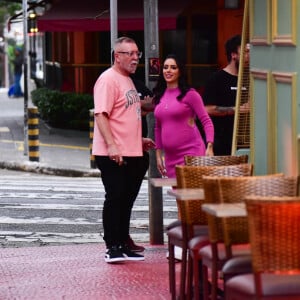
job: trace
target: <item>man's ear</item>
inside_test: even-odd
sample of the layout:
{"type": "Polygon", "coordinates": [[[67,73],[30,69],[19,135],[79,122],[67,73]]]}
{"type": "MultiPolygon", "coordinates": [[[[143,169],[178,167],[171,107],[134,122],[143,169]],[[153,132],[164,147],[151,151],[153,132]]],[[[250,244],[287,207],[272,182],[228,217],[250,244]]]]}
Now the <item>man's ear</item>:
{"type": "Polygon", "coordinates": [[[231,60],[236,60],[238,57],[238,53],[232,52],[231,55],[231,60]]]}
{"type": "Polygon", "coordinates": [[[114,52],[115,51],[112,51],[111,56],[111,60],[113,64],[115,59],[114,52]]]}

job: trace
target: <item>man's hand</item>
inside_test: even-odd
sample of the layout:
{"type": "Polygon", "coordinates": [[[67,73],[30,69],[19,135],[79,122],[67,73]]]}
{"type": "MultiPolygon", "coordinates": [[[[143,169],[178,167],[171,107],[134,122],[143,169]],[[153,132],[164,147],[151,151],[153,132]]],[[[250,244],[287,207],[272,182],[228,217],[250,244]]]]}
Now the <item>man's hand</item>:
{"type": "Polygon", "coordinates": [[[154,149],[156,147],[155,143],[152,139],[148,138],[144,138],[142,139],[143,147],[143,151],[149,151],[150,149],[154,149]]]}
{"type": "Polygon", "coordinates": [[[139,102],[141,102],[141,107],[142,111],[149,112],[155,111],[154,110],[154,108],[153,97],[147,96],[139,102]]]}
{"type": "Polygon", "coordinates": [[[246,113],[250,112],[250,103],[249,101],[245,103],[240,106],[240,113],[246,113]]]}
{"type": "Polygon", "coordinates": [[[107,150],[108,148],[108,155],[110,159],[114,161],[119,165],[123,165],[124,161],[122,155],[121,155],[119,150],[117,146],[113,143],[114,144],[108,145],[107,150]]]}

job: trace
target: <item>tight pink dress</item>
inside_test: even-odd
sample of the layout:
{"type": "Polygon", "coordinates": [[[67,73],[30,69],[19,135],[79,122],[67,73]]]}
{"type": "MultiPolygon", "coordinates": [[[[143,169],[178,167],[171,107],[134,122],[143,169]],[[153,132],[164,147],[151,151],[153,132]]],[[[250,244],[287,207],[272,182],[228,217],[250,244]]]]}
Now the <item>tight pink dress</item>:
{"type": "Polygon", "coordinates": [[[161,99],[159,104],[155,108],[154,112],[155,120],[155,140],[157,149],[163,150],[165,155],[165,164],[168,178],[176,177],[175,170],[175,166],[184,164],[184,155],[205,155],[206,146],[195,122],[191,122],[191,118],[194,119],[198,117],[203,127],[207,142],[214,142],[214,128],[211,120],[205,108],[201,97],[197,91],[193,89],[189,90],[183,99],[180,101],[176,98],[180,93],[179,87],[172,89],[167,89],[161,99]]]}

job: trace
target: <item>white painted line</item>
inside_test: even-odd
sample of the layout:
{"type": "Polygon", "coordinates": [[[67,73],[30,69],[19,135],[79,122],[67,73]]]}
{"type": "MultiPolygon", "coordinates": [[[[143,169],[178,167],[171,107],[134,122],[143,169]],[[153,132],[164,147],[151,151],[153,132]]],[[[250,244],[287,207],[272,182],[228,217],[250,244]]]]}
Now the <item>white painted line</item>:
{"type": "MultiPolygon", "coordinates": [[[[101,211],[103,207],[103,205],[102,204],[96,205],[89,205],[83,204],[85,205],[77,204],[76,205],[70,204],[26,204],[20,203],[16,204],[6,203],[1,203],[1,208],[4,209],[23,209],[21,210],[27,209],[48,210],[81,210],[86,211],[90,210],[101,211]]],[[[133,211],[135,211],[144,212],[142,211],[148,212],[149,210],[149,206],[147,205],[136,205],[133,207],[133,211]]],[[[172,212],[177,211],[177,207],[164,207],[164,211],[165,210],[169,212],[174,211],[172,212]]]]}
{"type": "Polygon", "coordinates": [[[0,132],[8,132],[11,130],[7,127],[0,127],[0,132]]]}
{"type": "MultiPolygon", "coordinates": [[[[0,224],[12,224],[41,225],[39,224],[48,225],[97,225],[102,224],[102,220],[97,218],[96,222],[91,222],[89,221],[85,218],[76,218],[71,220],[67,218],[44,218],[40,217],[28,218],[25,219],[21,218],[14,218],[4,216],[0,217],[0,224]]],[[[149,220],[147,219],[139,219],[137,220],[131,220],[130,223],[130,227],[139,228],[148,228],[149,226],[149,220]]],[[[163,220],[165,224],[169,224],[177,219],[169,219],[167,218],[163,220]]]]}
{"type": "MultiPolygon", "coordinates": [[[[105,242],[100,234],[101,233],[67,233],[45,232],[18,232],[0,231],[0,238],[4,238],[10,242],[28,242],[41,241],[47,243],[100,243],[105,242]]],[[[150,238],[148,233],[132,233],[131,236],[135,242],[149,243],[150,238]]],[[[166,242],[167,236],[165,233],[164,238],[166,242]]]]}

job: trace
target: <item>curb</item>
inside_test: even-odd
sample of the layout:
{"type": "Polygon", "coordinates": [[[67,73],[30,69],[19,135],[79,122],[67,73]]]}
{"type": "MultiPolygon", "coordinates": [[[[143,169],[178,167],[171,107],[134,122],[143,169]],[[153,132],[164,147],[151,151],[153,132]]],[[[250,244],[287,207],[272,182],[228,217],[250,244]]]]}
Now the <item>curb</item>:
{"type": "Polygon", "coordinates": [[[20,171],[36,173],[48,175],[52,175],[70,177],[100,177],[100,171],[96,169],[86,170],[64,169],[65,168],[50,167],[37,162],[28,162],[24,163],[12,162],[7,162],[0,161],[0,168],[5,169],[17,171],[20,171]]]}

